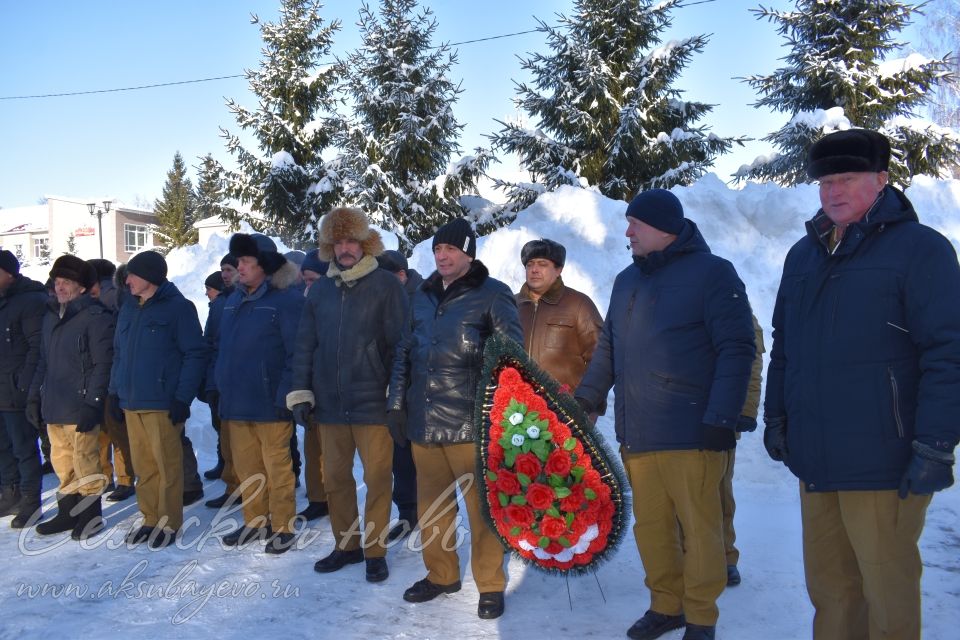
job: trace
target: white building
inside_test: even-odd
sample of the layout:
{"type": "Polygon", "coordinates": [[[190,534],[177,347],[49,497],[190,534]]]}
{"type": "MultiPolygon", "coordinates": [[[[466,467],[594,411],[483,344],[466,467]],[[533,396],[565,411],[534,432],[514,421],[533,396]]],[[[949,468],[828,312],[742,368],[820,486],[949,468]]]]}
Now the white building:
{"type": "Polygon", "coordinates": [[[51,262],[64,253],[72,253],[83,259],[102,257],[116,263],[127,262],[132,255],[142,249],[155,246],[153,228],[157,219],[152,211],[127,206],[116,200],[110,199],[85,200],[48,195],[46,204],[5,209],[0,209],[0,247],[14,253],[22,263],[39,264],[47,260],[51,262]],[[88,205],[95,202],[95,210],[103,213],[91,215],[88,205]],[[105,211],[105,203],[109,203],[109,210],[105,211]]]}

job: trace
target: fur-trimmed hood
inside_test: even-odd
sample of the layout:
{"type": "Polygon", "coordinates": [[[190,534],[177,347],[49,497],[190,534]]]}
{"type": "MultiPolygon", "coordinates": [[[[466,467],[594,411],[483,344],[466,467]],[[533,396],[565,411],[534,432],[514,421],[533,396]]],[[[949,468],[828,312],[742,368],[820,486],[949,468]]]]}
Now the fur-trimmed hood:
{"type": "Polygon", "coordinates": [[[333,247],[337,240],[346,239],[353,239],[359,241],[365,255],[376,257],[384,252],[384,245],[379,233],[370,227],[367,217],[359,208],[335,208],[321,218],[318,236],[318,256],[322,261],[332,262],[335,258],[333,247]]]}
{"type": "Polygon", "coordinates": [[[300,272],[298,266],[289,260],[285,260],[285,262],[270,278],[270,287],[276,289],[284,289],[288,288],[297,282],[300,272]]]}

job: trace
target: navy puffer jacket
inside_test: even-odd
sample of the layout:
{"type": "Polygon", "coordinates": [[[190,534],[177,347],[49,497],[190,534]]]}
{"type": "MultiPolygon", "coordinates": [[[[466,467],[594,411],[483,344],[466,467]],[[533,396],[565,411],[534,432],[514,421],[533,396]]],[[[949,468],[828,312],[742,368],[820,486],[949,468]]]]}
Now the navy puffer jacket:
{"type": "Polygon", "coordinates": [[[752,314],[743,283],[730,262],[712,254],[693,221],[685,220],[685,227],[670,246],[640,259],[617,275],[601,335],[589,366],[575,394],[598,408],[612,386],[615,393],[615,428],[618,441],[630,452],[703,449],[703,424],[734,430],[745,398],[755,352],[752,314]]]}
{"type": "Polygon", "coordinates": [[[0,296],[0,360],[0,411],[23,410],[26,405],[27,396],[39,361],[42,321],[47,311],[48,296],[43,285],[22,275],[17,275],[5,293],[0,296]]]}
{"type": "Polygon", "coordinates": [[[834,254],[829,253],[825,240],[834,226],[822,211],[806,224],[807,235],[792,247],[786,258],[773,318],[773,341],[765,398],[766,418],[787,417],[788,465],[810,491],[897,489],[910,457],[912,439],[940,448],[954,447],[960,435],[960,267],[950,242],[931,228],[921,225],[911,203],[901,191],[888,186],[862,222],[850,224],[834,254]]]}

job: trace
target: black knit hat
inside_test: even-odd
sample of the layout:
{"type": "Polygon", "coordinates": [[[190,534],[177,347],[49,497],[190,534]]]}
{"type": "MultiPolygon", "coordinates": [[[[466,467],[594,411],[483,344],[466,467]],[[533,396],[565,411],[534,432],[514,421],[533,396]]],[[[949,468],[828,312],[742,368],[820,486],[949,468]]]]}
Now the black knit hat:
{"type": "Polygon", "coordinates": [[[86,289],[90,288],[97,283],[97,275],[94,267],[78,257],[67,254],[59,257],[54,263],[49,275],[52,279],[63,278],[76,282],[86,289]]]}
{"type": "Polygon", "coordinates": [[[205,287],[209,287],[221,292],[225,289],[225,284],[220,271],[216,271],[207,276],[204,282],[205,287]]]}
{"type": "Polygon", "coordinates": [[[239,267],[239,262],[237,257],[230,253],[226,253],[223,257],[220,262],[221,268],[225,263],[235,268],[239,267]]]}
{"type": "Polygon", "coordinates": [[[229,245],[230,253],[238,258],[243,257],[254,257],[267,275],[273,275],[287,262],[285,257],[277,252],[276,244],[268,237],[259,233],[250,234],[236,233],[231,237],[229,245]]]}
{"type": "Polygon", "coordinates": [[[529,261],[533,259],[542,258],[552,261],[556,267],[561,268],[564,266],[565,262],[566,251],[564,246],[554,241],[547,239],[539,239],[527,242],[522,248],[521,253],[521,262],[525,267],[529,261]]]}
{"type": "Polygon", "coordinates": [[[651,189],[637,194],[629,204],[626,212],[626,216],[632,217],[666,233],[679,235],[684,227],[684,214],[682,205],[677,197],[670,191],[663,189],[651,189]]]}
{"type": "Polygon", "coordinates": [[[380,267],[390,272],[395,273],[408,270],[408,262],[405,256],[397,250],[387,250],[377,257],[377,259],[380,267]]]}
{"type": "Polygon", "coordinates": [[[468,221],[463,218],[458,218],[440,227],[436,232],[433,238],[432,247],[434,250],[438,244],[449,244],[459,249],[472,258],[476,258],[476,248],[477,240],[475,232],[468,221]]]}
{"type": "Polygon", "coordinates": [[[300,266],[300,270],[303,271],[309,270],[322,275],[326,275],[330,263],[319,259],[319,249],[312,249],[306,253],[304,258],[300,266]]]}
{"type": "Polygon", "coordinates": [[[0,269],[13,276],[18,275],[20,266],[19,262],[13,253],[7,250],[0,250],[0,269]]]}
{"type": "Polygon", "coordinates": [[[116,271],[116,266],[111,261],[100,258],[93,258],[86,261],[95,269],[99,281],[107,279],[112,279],[116,271]]]}
{"type": "Polygon", "coordinates": [[[807,173],[811,179],[817,179],[827,175],[851,172],[879,172],[888,171],[891,152],[889,140],[883,135],[874,131],[863,129],[851,129],[835,132],[823,137],[812,145],[809,151],[807,163],[807,173]]]}
{"type": "Polygon", "coordinates": [[[127,264],[127,272],[143,279],[152,284],[159,286],[166,282],[167,270],[167,264],[162,254],[154,251],[144,251],[133,256],[127,264]]]}

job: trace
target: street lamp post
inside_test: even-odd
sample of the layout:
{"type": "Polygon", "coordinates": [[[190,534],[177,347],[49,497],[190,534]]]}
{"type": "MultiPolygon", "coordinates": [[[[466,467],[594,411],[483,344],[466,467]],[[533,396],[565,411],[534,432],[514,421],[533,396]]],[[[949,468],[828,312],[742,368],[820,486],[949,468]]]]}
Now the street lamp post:
{"type": "Polygon", "coordinates": [[[97,207],[96,203],[90,203],[86,205],[90,214],[97,217],[98,223],[98,233],[100,253],[100,259],[104,257],[103,249],[102,220],[103,215],[109,212],[111,204],[111,201],[103,201],[103,208],[101,209],[97,207]]]}

